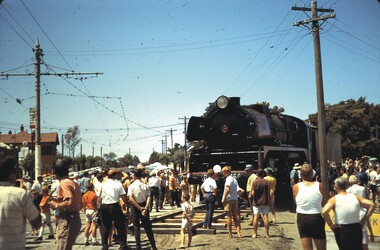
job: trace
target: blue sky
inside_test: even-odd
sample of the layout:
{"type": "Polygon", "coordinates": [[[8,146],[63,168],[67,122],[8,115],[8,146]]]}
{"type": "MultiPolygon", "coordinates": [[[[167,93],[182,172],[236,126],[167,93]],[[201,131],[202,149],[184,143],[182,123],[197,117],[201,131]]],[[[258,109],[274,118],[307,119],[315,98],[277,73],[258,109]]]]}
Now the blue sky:
{"type": "MultiPolygon", "coordinates": [[[[153,150],[161,153],[164,134],[168,135],[168,146],[172,145],[168,130],[173,129],[173,140],[183,145],[183,117],[200,116],[209,103],[215,101],[219,95],[240,96],[242,105],[265,101],[285,108],[285,113],[304,119],[317,111],[312,34],[306,27],[294,27],[293,22],[308,19],[306,13],[291,10],[291,6],[310,6],[310,2],[302,0],[246,0],[184,1],[176,0],[156,1],[34,0],[4,0],[0,6],[0,73],[34,73],[34,55],[32,50],[38,37],[44,53],[42,72],[101,72],[105,74],[81,80],[51,76],[42,77],[41,92],[42,132],[52,132],[65,133],[68,127],[79,124],[84,153],[90,155],[95,144],[95,154],[114,152],[120,157],[129,152],[146,161],[153,150]]],[[[351,98],[366,97],[369,103],[380,104],[380,3],[376,0],[320,0],[317,6],[333,9],[337,17],[322,24],[321,40],[325,102],[331,104],[351,98]]],[[[0,81],[0,132],[7,133],[9,129],[18,132],[20,124],[29,125],[29,108],[35,105],[34,77],[11,77],[0,81]],[[16,99],[22,100],[22,105],[17,103],[16,99]]]]}

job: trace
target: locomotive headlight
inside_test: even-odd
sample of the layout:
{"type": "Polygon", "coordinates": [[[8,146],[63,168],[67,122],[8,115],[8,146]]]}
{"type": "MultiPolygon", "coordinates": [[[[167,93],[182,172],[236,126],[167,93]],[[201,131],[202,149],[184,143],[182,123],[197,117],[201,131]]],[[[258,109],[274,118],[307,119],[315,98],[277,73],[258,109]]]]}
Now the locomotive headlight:
{"type": "Polygon", "coordinates": [[[216,103],[217,107],[221,109],[223,109],[227,107],[229,103],[229,99],[225,96],[221,96],[217,99],[216,103]]]}

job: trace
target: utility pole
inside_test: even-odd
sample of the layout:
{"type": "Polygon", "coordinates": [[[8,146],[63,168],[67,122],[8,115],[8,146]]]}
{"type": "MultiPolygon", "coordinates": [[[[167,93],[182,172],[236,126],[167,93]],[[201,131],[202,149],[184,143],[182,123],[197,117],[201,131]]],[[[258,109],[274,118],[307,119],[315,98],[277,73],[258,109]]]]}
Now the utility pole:
{"type": "Polygon", "coordinates": [[[325,21],[330,18],[334,18],[337,16],[331,12],[335,11],[332,9],[327,9],[317,8],[317,1],[311,1],[311,8],[299,7],[292,7],[292,10],[303,11],[311,11],[312,15],[311,19],[306,20],[297,22],[292,25],[297,26],[303,25],[309,28],[306,24],[312,23],[311,29],[313,34],[314,50],[315,71],[316,79],[317,104],[318,108],[318,138],[320,167],[322,183],[326,188],[325,189],[326,194],[328,195],[328,188],[329,184],[328,181],[327,158],[326,130],[325,119],[325,114],[324,93],[323,88],[322,65],[321,54],[320,41],[319,28],[320,30],[319,21],[325,21]],[[327,12],[331,14],[324,16],[318,16],[319,11],[320,12],[324,13],[327,12]]]}
{"type": "Polygon", "coordinates": [[[171,140],[171,147],[173,150],[174,145],[173,147],[173,131],[177,131],[178,130],[174,130],[171,128],[170,130],[166,130],[166,132],[170,132],[171,140]]]}
{"type": "Polygon", "coordinates": [[[184,121],[184,156],[185,160],[184,164],[185,166],[185,170],[188,171],[188,167],[186,166],[188,166],[187,161],[188,163],[187,154],[187,141],[186,137],[187,133],[187,118],[185,115],[184,118],[178,118],[181,120],[183,119],[184,121]]]}
{"type": "Polygon", "coordinates": [[[61,141],[62,145],[61,144],[62,152],[62,158],[64,155],[64,136],[62,133],[61,137],[61,141]]]}
{"type": "Polygon", "coordinates": [[[93,74],[98,75],[104,73],[92,72],[88,72],[84,73],[78,72],[51,73],[47,72],[47,73],[40,73],[41,58],[43,55],[43,51],[40,47],[39,39],[37,39],[36,45],[33,51],[35,54],[35,73],[30,73],[6,74],[0,73],[0,76],[8,77],[11,76],[35,76],[35,93],[36,97],[35,118],[35,181],[41,173],[41,168],[42,164],[41,159],[41,138],[40,134],[41,128],[40,123],[41,119],[40,108],[40,78],[43,74],[43,76],[59,76],[66,75],[64,76],[75,75],[86,75],[93,74]]]}
{"type": "Polygon", "coordinates": [[[163,153],[167,154],[167,136],[165,133],[165,149],[163,153]]]}

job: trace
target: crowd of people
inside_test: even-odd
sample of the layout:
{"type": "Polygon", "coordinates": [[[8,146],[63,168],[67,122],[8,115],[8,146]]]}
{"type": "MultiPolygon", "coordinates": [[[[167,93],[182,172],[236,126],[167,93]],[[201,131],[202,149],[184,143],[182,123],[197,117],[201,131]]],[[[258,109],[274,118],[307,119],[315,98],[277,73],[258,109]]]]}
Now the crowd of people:
{"type": "MultiPolygon", "coordinates": [[[[57,178],[50,187],[46,186],[41,175],[33,184],[27,178],[16,180],[15,162],[10,158],[0,157],[0,214],[2,223],[0,229],[0,249],[25,249],[25,217],[29,222],[36,241],[41,241],[46,227],[50,230],[47,239],[56,241],[57,249],[71,249],[82,227],[80,213],[85,213],[84,245],[99,245],[103,249],[107,249],[113,244],[121,245],[119,249],[128,249],[127,240],[129,225],[132,224],[137,249],[141,249],[140,225],[142,225],[149,240],[152,249],[157,249],[149,213],[154,210],[158,212],[164,209],[163,204],[169,204],[173,208],[182,208],[182,220],[180,234],[180,248],[191,246],[192,236],[192,222],[195,212],[192,204],[197,194],[201,196],[199,200],[204,202],[206,211],[203,223],[204,229],[212,229],[213,214],[217,204],[221,205],[226,212],[228,237],[234,237],[233,224],[236,231],[236,236],[241,238],[240,209],[242,201],[250,207],[252,214],[250,224],[252,228],[252,238],[258,238],[258,224],[263,223],[265,239],[270,237],[270,225],[277,222],[274,206],[276,183],[275,172],[271,167],[259,168],[247,163],[245,170],[246,182],[244,188],[240,186],[231,166],[221,167],[217,165],[207,171],[207,176],[201,185],[190,185],[186,173],[178,174],[176,170],[147,173],[142,165],[132,172],[123,172],[117,169],[108,169],[90,174],[69,176],[69,167],[64,160],[57,160],[54,169],[57,178]],[[98,230],[101,237],[100,243],[97,238],[98,230]]],[[[380,169],[378,163],[364,160],[348,160],[342,165],[331,163],[329,167],[329,187],[324,187],[320,181],[317,172],[307,163],[294,165],[289,177],[296,209],[296,222],[303,249],[313,249],[313,243],[317,249],[326,249],[325,222],[334,233],[339,249],[368,249],[369,240],[373,241],[373,234],[369,221],[380,193],[380,169]],[[332,220],[331,211],[335,214],[332,220]],[[370,237],[366,234],[369,228],[370,237]]]]}

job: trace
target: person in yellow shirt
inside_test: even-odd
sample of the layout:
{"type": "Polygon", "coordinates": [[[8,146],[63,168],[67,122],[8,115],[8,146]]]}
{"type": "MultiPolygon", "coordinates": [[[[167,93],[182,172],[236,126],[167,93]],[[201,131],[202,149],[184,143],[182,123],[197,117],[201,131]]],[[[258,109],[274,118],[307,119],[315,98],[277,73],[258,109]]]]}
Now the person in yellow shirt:
{"type": "Polygon", "coordinates": [[[253,181],[257,178],[257,176],[254,172],[254,168],[252,164],[247,164],[245,170],[248,177],[246,188],[246,191],[248,195],[248,199],[251,212],[252,216],[251,221],[249,225],[253,225],[253,216],[252,203],[252,199],[251,195],[252,185],[253,181]]]}
{"type": "Polygon", "coordinates": [[[263,178],[269,181],[271,186],[270,195],[270,207],[269,209],[272,214],[272,221],[275,225],[276,221],[276,217],[274,207],[275,198],[276,182],[277,182],[275,177],[273,175],[273,169],[269,167],[265,169],[266,175],[267,176],[263,178]]]}

